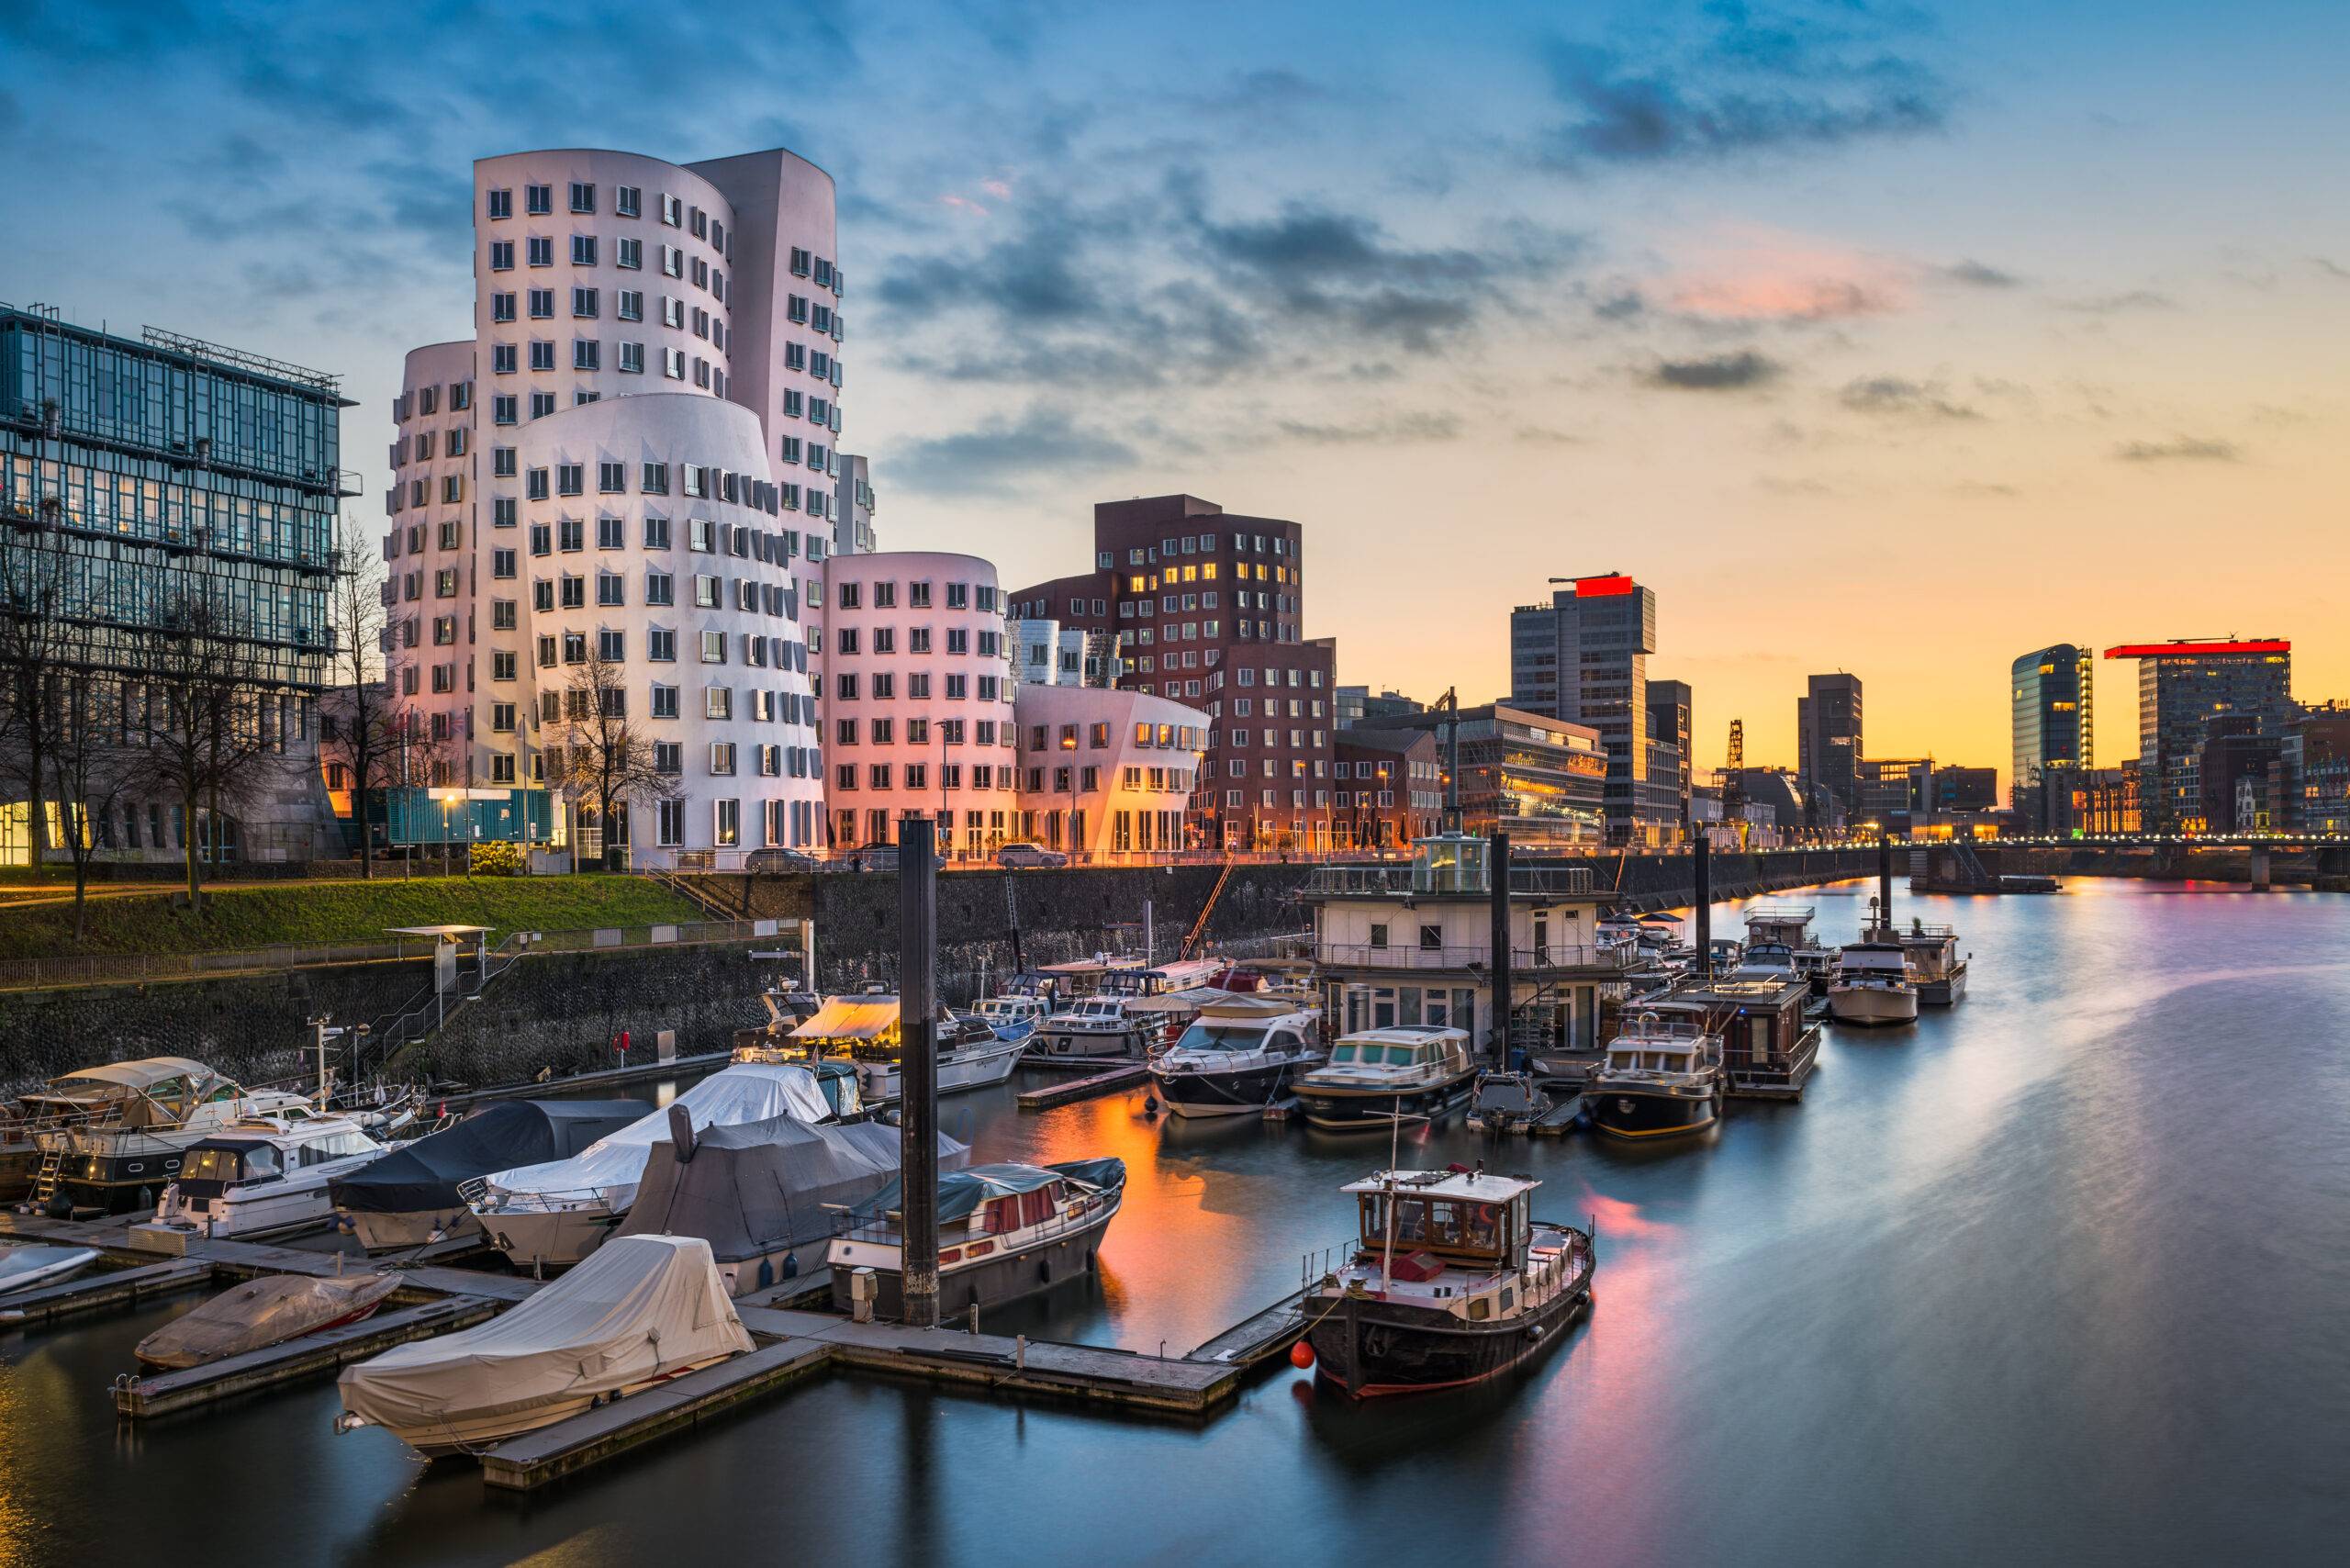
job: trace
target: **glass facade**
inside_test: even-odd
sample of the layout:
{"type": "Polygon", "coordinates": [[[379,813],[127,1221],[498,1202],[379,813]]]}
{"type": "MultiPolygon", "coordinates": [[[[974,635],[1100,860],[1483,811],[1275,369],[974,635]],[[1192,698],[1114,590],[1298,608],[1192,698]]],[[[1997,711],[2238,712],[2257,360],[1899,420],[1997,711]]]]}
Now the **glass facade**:
{"type": "Polygon", "coordinates": [[[2076,644],[2057,644],[2021,655],[2011,666],[2011,802],[2025,828],[2035,833],[2067,832],[2076,825],[2069,809],[2075,790],[2068,775],[2094,766],[2091,650],[2076,644]]]}
{"type": "Polygon", "coordinates": [[[2201,757],[2210,718],[2239,715],[2252,720],[2251,735],[2277,737],[2294,711],[2290,697],[2290,644],[2281,639],[2224,642],[2127,644],[2107,649],[2106,658],[2133,658],[2139,662],[2142,801],[2145,830],[2159,833],[2230,832],[2233,823],[2209,822],[2203,801],[2201,757]]]}

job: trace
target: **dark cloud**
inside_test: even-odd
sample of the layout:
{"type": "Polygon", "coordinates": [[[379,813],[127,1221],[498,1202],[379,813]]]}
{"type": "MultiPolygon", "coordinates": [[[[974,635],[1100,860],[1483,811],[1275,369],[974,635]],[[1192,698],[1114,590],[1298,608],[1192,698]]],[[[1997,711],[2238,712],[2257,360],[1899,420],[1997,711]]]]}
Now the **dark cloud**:
{"type": "Polygon", "coordinates": [[[1601,319],[1614,321],[1628,320],[1640,317],[1647,309],[1646,300],[1639,289],[1627,289],[1610,295],[1595,302],[1592,308],[1593,314],[1601,319]]]}
{"type": "Polygon", "coordinates": [[[1710,391],[1740,389],[1762,386],[1781,375],[1782,365],[1752,350],[1691,360],[1659,362],[1648,375],[1654,386],[1671,388],[1710,391]]]}
{"type": "Polygon", "coordinates": [[[2112,454],[2119,460],[2140,463],[2177,461],[2237,462],[2242,460],[2242,450],[2233,442],[2223,439],[2179,435],[2166,441],[2134,441],[2119,445],[2112,454]]]}
{"type": "Polygon", "coordinates": [[[2141,309],[2163,310],[2176,308],[2176,301],[2168,296],[2158,292],[2142,289],[2057,301],[2058,308],[2071,312],[2086,314],[2110,314],[2141,309]]]}
{"type": "Polygon", "coordinates": [[[1125,441],[1078,422],[1065,410],[1037,403],[1014,418],[996,418],[964,431],[915,442],[893,454],[888,466],[890,484],[915,491],[940,495],[1012,494],[1032,477],[1114,467],[1137,462],[1139,454],[1125,441]]]}
{"type": "Polygon", "coordinates": [[[2324,273],[2337,279],[2350,280],[2350,267],[2335,262],[2326,257],[2320,256],[2311,258],[2314,264],[2324,273]]]}
{"type": "Polygon", "coordinates": [[[1915,20],[1902,12],[1881,14],[1863,0],[1790,14],[1734,1],[1710,6],[1692,37],[1651,37],[1632,45],[1553,40],[1543,52],[1551,89],[1568,115],[1543,136],[1538,154],[1559,168],[1713,160],[1760,151],[1829,147],[1862,140],[1913,136],[1941,129],[1947,123],[1953,92],[1933,70],[1898,51],[1915,20]]]}
{"type": "Polygon", "coordinates": [[[1987,288],[2006,288],[2018,286],[2024,281],[2016,274],[1973,259],[1963,259],[1940,269],[1942,275],[1953,281],[1987,288]]]}
{"type": "Polygon", "coordinates": [[[1385,415],[1364,420],[1344,423],[1312,422],[1283,419],[1273,421],[1272,429],[1287,439],[1310,445],[1392,444],[1450,442],[1464,434],[1463,421],[1456,415],[1442,413],[1417,417],[1385,415]]]}
{"type": "Polygon", "coordinates": [[[1838,398],[1846,409],[1870,414],[1975,421],[1984,417],[1975,409],[1949,400],[1946,387],[1940,382],[1917,382],[1888,375],[1856,379],[1844,386],[1838,398]]]}

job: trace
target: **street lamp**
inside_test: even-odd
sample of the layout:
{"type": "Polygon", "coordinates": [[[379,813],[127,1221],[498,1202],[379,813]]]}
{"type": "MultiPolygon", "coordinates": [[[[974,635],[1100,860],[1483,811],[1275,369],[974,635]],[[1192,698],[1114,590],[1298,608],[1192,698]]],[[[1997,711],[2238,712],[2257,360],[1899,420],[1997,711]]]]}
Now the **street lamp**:
{"type": "Polygon", "coordinates": [[[1078,835],[1076,823],[1077,781],[1074,754],[1077,748],[1077,739],[1074,727],[1064,725],[1059,737],[1059,748],[1069,756],[1066,767],[1070,801],[1068,822],[1067,846],[1071,863],[1079,863],[1078,835]]]}
{"type": "MultiPolygon", "coordinates": [[[[440,798],[442,808],[443,823],[442,845],[443,872],[445,877],[448,862],[450,840],[450,810],[463,798],[458,791],[453,789],[444,792],[440,798]]],[[[470,878],[470,863],[468,856],[466,874],[470,878]]]]}

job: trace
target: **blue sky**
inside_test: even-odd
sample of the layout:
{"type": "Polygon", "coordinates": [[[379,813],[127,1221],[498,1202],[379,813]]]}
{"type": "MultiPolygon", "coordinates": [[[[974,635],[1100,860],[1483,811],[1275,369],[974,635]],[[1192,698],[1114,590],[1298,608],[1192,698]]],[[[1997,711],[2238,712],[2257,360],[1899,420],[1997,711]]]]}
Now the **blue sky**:
{"type": "MultiPolygon", "coordinates": [[[[0,9],[0,145],[13,172],[0,298],[56,302],[77,319],[166,326],[341,372],[352,397],[345,459],[379,483],[401,353],[467,330],[468,162],[533,144],[621,146],[680,161],[786,144],[834,172],[842,189],[846,446],[873,456],[886,544],[979,546],[1014,585],[1082,564],[1091,500],[1179,488],[1309,525],[1308,630],[1341,637],[1341,678],[1485,697],[1505,686],[1505,610],[1556,574],[1622,568],[1659,588],[1663,646],[1651,669],[1696,685],[1701,763],[1740,714],[1754,754],[1792,761],[1792,701],[1807,668],[1852,667],[1870,682],[1871,751],[2004,764],[2006,662],[2038,644],[2234,632],[2293,635],[2302,696],[2350,695],[2342,529],[2350,236],[2342,171],[2350,16],[2341,5],[1758,5],[988,6],[47,5],[0,9]]],[[[2101,761],[2131,755],[2127,671],[2109,671],[2101,761]]]]}

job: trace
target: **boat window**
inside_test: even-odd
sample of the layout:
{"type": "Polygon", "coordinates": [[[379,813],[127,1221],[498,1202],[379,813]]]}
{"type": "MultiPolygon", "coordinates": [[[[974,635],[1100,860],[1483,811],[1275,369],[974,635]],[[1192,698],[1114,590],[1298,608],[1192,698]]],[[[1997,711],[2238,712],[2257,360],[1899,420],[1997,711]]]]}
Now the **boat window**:
{"type": "Polygon", "coordinates": [[[180,1173],[182,1180],[233,1183],[241,1174],[238,1155],[234,1149],[220,1148],[198,1148],[190,1151],[184,1160],[180,1173]]]}
{"type": "Polygon", "coordinates": [[[1301,1042],[1293,1033],[1285,1031],[1270,1035],[1266,1042],[1267,1049],[1276,1051],[1294,1051],[1301,1048],[1301,1042]]]}
{"type": "Polygon", "coordinates": [[[1491,1204],[1470,1204],[1464,1205],[1463,1236],[1467,1246],[1483,1251],[1496,1251],[1501,1238],[1500,1226],[1503,1211],[1501,1205],[1491,1204]]]}
{"type": "Polygon", "coordinates": [[[1259,1037],[1258,1029],[1246,1025],[1195,1022],[1178,1038],[1176,1049],[1205,1051],[1248,1051],[1257,1048],[1259,1037]]]}
{"type": "Polygon", "coordinates": [[[1330,1059],[1334,1064],[1351,1063],[1357,1060],[1357,1046],[1342,1043],[1334,1047],[1330,1059]]]}

